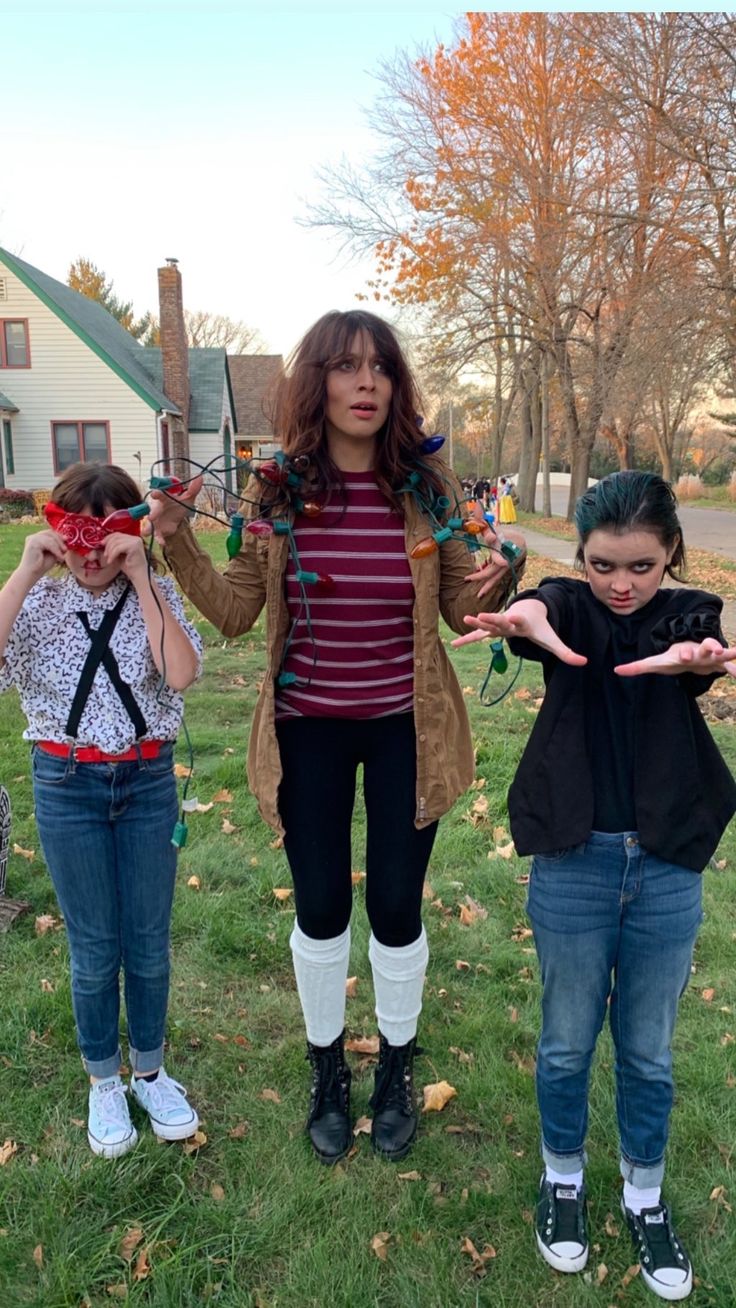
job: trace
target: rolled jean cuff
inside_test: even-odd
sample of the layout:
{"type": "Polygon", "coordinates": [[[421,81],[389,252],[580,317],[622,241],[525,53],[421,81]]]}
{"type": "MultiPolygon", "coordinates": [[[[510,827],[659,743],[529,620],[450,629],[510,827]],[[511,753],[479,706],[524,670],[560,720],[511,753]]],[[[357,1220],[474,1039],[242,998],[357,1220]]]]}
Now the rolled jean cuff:
{"type": "Polygon", "coordinates": [[[130,1047],[129,1052],[129,1061],[132,1072],[136,1074],[145,1075],[157,1071],[163,1064],[164,1047],[162,1043],[156,1050],[143,1052],[138,1051],[130,1047]]]}
{"type": "Polygon", "coordinates": [[[122,1052],[119,1046],[117,1052],[111,1057],[101,1060],[89,1060],[82,1053],[82,1062],[87,1074],[98,1079],[105,1079],[119,1074],[122,1063],[122,1052]]]}
{"type": "Polygon", "coordinates": [[[620,1171],[624,1180],[637,1189],[646,1189],[661,1186],[665,1172],[664,1158],[653,1164],[639,1164],[628,1160],[622,1155],[620,1159],[620,1171]]]}
{"type": "Polygon", "coordinates": [[[584,1149],[567,1154],[558,1154],[549,1149],[543,1139],[541,1146],[541,1152],[545,1165],[562,1175],[574,1174],[583,1169],[587,1163],[588,1158],[584,1149]]]}

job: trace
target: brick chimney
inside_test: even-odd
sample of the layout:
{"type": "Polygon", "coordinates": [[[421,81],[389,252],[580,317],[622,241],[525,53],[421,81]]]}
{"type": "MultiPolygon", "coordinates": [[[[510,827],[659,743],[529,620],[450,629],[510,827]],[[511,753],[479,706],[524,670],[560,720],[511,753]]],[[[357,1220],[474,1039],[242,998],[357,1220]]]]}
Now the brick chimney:
{"type": "Polygon", "coordinates": [[[189,436],[188,425],[190,398],[188,367],[188,346],[183,311],[182,281],[177,258],[167,258],[165,266],[158,268],[160,332],[163,390],[165,394],[181,411],[181,417],[170,416],[171,452],[174,461],[189,457],[189,436]]]}

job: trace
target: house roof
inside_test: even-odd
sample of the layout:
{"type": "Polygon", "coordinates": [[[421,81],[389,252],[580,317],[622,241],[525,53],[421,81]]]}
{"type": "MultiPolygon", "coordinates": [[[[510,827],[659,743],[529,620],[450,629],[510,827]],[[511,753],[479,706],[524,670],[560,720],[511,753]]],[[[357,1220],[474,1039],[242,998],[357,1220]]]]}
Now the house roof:
{"type": "Polygon", "coordinates": [[[19,412],[18,408],[14,405],[12,401],[1,392],[0,393],[0,410],[7,412],[19,412]]]}
{"type": "Polygon", "coordinates": [[[279,355],[242,355],[227,355],[235,412],[237,432],[243,436],[258,436],[273,435],[273,429],[263,410],[264,397],[283,369],[283,357],[279,355]]]}
{"type": "Polygon", "coordinates": [[[179,410],[166,396],[146,366],[144,349],[101,304],[84,296],[6,251],[0,248],[0,260],[62,320],[81,339],[152,408],[178,414],[179,410]]]}
{"type": "MultiPolygon", "coordinates": [[[[227,356],[224,348],[198,348],[188,349],[188,362],[190,393],[190,405],[188,425],[190,431],[219,431],[222,422],[223,400],[223,390],[226,379],[227,356]]],[[[146,347],[141,351],[145,357],[145,366],[158,387],[162,386],[162,370],[161,349],[157,347],[146,347]]]]}

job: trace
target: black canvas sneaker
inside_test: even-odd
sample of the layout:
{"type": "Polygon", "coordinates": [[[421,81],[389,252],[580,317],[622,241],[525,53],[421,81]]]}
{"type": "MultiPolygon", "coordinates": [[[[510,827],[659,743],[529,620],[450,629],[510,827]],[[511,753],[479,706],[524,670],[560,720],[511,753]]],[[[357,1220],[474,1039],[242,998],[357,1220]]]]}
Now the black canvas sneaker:
{"type": "Polygon", "coordinates": [[[586,1266],[589,1252],[586,1221],[586,1194],[584,1185],[579,1188],[557,1183],[551,1184],[543,1173],[541,1180],[536,1217],[536,1237],[539,1250],[546,1262],[558,1271],[570,1273],[579,1272],[586,1266]]]}
{"type": "Polygon", "coordinates": [[[690,1294],[693,1282],[691,1265],[686,1252],[674,1231],[666,1204],[661,1203],[655,1207],[645,1209],[638,1215],[626,1207],[622,1201],[621,1207],[627,1222],[640,1264],[642,1277],[647,1286],[662,1299],[673,1301],[684,1299],[690,1294]]]}

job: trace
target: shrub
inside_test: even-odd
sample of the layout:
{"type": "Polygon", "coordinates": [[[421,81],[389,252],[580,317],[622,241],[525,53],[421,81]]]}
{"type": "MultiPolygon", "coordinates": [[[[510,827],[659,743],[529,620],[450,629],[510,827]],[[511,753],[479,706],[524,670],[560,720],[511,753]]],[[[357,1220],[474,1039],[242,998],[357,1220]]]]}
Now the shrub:
{"type": "Polygon", "coordinates": [[[692,474],[682,474],[678,479],[675,489],[678,500],[682,501],[700,498],[704,493],[704,486],[700,476],[692,474]]]}
{"type": "Polygon", "coordinates": [[[31,492],[18,489],[0,488],[0,511],[5,517],[16,518],[35,512],[33,498],[31,492]]]}
{"type": "Polygon", "coordinates": [[[736,469],[731,474],[728,485],[728,495],[730,499],[736,501],[736,469]]]}

